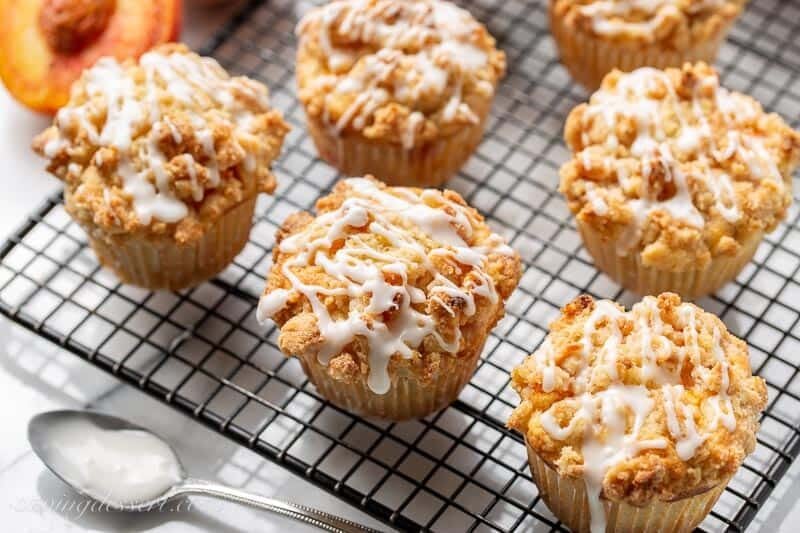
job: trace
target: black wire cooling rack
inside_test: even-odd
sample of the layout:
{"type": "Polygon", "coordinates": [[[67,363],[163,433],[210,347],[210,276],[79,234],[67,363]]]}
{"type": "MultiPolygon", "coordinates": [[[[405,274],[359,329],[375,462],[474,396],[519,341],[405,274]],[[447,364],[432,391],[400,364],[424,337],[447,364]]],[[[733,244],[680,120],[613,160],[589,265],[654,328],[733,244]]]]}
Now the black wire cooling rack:
{"type": "MultiPolygon", "coordinates": [[[[11,319],[308,480],[401,530],[563,530],[540,499],[529,475],[522,440],[503,426],[517,399],[508,386],[508,372],[541,342],[547,325],[561,306],[582,292],[630,303],[636,300],[596,271],[584,250],[557,187],[557,168],[568,157],[560,133],[567,112],[587,96],[560,66],[547,27],[545,1],[479,0],[465,6],[491,30],[508,56],[509,74],[500,87],[486,138],[460,175],[447,184],[485,214],[493,226],[521,253],[527,268],[519,288],[507,304],[507,317],[497,326],[471,383],[451,407],[424,420],[395,424],[363,420],[326,403],[306,380],[297,361],[284,359],[276,347],[276,331],[261,329],[254,318],[276,228],[290,212],[307,209],[337,181],[336,172],[319,160],[304,129],[302,112],[294,96],[294,25],[303,6],[292,0],[252,2],[219,33],[205,50],[233,72],[259,78],[271,87],[273,103],[294,126],[275,170],[281,184],[275,197],[261,199],[251,240],[236,262],[214,281],[181,293],[152,293],[123,285],[99,267],[80,230],[66,214],[59,198],[51,198],[0,250],[0,311],[11,319]]],[[[740,278],[700,305],[722,317],[732,331],[749,342],[754,370],[766,378],[770,394],[755,452],[748,458],[702,527],[707,530],[743,531],[800,451],[800,312],[800,227],[797,207],[792,209],[787,223],[768,237],[740,278]]],[[[752,0],[721,52],[718,64],[727,86],[751,94],[798,126],[800,103],[800,1],[752,0]]]]}

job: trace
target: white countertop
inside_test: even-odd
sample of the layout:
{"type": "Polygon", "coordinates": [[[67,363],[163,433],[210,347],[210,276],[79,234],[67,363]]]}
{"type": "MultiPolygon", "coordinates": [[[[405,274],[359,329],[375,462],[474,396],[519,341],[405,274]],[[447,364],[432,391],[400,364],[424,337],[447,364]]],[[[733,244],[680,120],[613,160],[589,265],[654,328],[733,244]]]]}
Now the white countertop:
{"type": "MultiPolygon", "coordinates": [[[[93,512],[43,467],[31,451],[26,439],[27,421],[36,413],[50,409],[91,407],[142,423],[168,438],[183,459],[188,471],[194,476],[216,480],[264,494],[321,508],[380,529],[381,524],[308,483],[126,385],[120,383],[78,358],[0,318],[0,416],[4,431],[0,444],[0,520],[4,531],[40,533],[67,531],[249,532],[254,531],[307,530],[294,522],[231,504],[196,499],[193,508],[144,514],[93,512]]],[[[30,139],[50,121],[21,108],[0,86],[0,158],[3,166],[0,183],[0,238],[5,238],[59,185],[43,171],[44,164],[29,149],[30,139]]],[[[800,465],[798,461],[778,486],[769,502],[759,513],[751,529],[767,531],[794,531],[800,520],[800,483],[800,465]]],[[[191,10],[186,14],[184,40],[195,46],[201,44],[236,6],[227,6],[220,9],[191,10]]]]}

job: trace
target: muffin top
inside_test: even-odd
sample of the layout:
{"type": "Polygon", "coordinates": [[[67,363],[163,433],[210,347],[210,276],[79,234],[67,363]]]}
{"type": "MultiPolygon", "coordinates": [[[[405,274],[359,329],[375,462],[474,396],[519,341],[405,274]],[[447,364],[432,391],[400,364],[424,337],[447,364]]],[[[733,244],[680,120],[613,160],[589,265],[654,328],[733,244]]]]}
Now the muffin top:
{"type": "Polygon", "coordinates": [[[390,390],[392,374],[402,367],[423,382],[433,376],[443,356],[459,357],[473,354],[482,347],[489,329],[503,314],[503,303],[516,286],[520,276],[520,258],[456,192],[387,186],[370,177],[346,179],[338,183],[331,194],[317,201],[317,218],[304,211],[288,217],[278,233],[268,283],[257,312],[260,322],[272,317],[281,327],[279,348],[288,355],[314,354],[336,380],[351,382],[366,376],[369,387],[380,395],[390,390]]]}
{"type": "Polygon", "coordinates": [[[800,134],[790,129],[778,115],[765,113],[753,98],[720,87],[717,72],[703,63],[662,71],[646,67],[627,74],[615,71],[606,76],[600,90],[593,94],[588,104],[581,104],[569,114],[565,129],[566,142],[573,151],[573,158],[562,167],[560,189],[576,217],[608,240],[616,241],[620,255],[639,251],[644,265],[671,271],[705,267],[715,255],[735,255],[745,243],[773,230],[784,217],[791,202],[791,174],[800,160],[800,134]]]}
{"type": "Polygon", "coordinates": [[[606,39],[634,44],[658,44],[668,49],[684,50],[696,43],[719,38],[725,27],[739,15],[746,0],[551,0],[554,15],[587,33],[606,39]]]}
{"type": "Polygon", "coordinates": [[[235,206],[261,192],[272,192],[276,184],[269,165],[278,154],[288,128],[279,112],[269,109],[267,87],[245,77],[230,77],[214,59],[198,56],[182,45],[163,45],[142,56],[138,63],[131,60],[121,63],[112,58],[102,58],[73,85],[69,103],[58,112],[53,125],[34,139],[33,149],[49,159],[48,170],[65,182],[66,208],[84,225],[99,228],[108,239],[136,234],[174,239],[181,244],[200,239],[208,225],[235,206]]]}
{"type": "Polygon", "coordinates": [[[505,71],[505,54],[495,48],[495,41],[483,26],[467,12],[449,2],[436,0],[337,0],[314,9],[303,18],[297,29],[300,40],[297,64],[299,95],[310,117],[325,123],[337,134],[359,133],[369,139],[380,139],[409,148],[457,131],[465,124],[476,124],[488,110],[497,83],[505,71]]]}
{"type": "Polygon", "coordinates": [[[668,501],[699,493],[727,480],[754,448],[759,415],[767,400],[765,382],[751,374],[746,343],[730,334],[719,319],[667,292],[657,297],[647,296],[629,311],[608,300],[595,301],[584,294],[566,306],[538,350],[512,372],[512,385],[523,399],[508,423],[524,435],[530,447],[561,475],[584,479],[591,496],[642,505],[654,499],[668,501]]]}

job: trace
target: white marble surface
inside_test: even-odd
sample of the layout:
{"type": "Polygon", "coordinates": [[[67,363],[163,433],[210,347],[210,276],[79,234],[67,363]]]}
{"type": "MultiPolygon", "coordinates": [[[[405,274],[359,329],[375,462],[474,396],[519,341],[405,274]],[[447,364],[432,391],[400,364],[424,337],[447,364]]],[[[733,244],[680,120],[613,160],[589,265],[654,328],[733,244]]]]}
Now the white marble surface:
{"type": "MultiPolygon", "coordinates": [[[[0,520],[4,531],[45,533],[63,531],[152,531],[167,532],[200,531],[226,532],[301,530],[295,523],[232,505],[197,499],[191,509],[175,508],[147,515],[94,512],[44,469],[27,444],[25,430],[29,417],[48,409],[93,407],[146,424],[169,439],[183,458],[191,475],[211,478],[265,494],[316,506],[375,527],[381,526],[369,517],[247,450],[233,444],[194,421],[167,408],[128,386],[122,385],[90,365],[0,318],[0,386],[4,399],[0,404],[0,416],[4,430],[0,443],[0,520]]],[[[57,188],[56,182],[43,171],[43,163],[29,151],[30,138],[47,124],[48,120],[20,108],[0,87],[0,159],[3,163],[0,182],[0,237],[4,237],[19,225],[47,194],[57,188]]],[[[751,530],[771,531],[794,531],[800,520],[800,486],[796,482],[800,476],[799,463],[789,471],[755,521],[751,530]]],[[[194,46],[202,43],[213,30],[236,6],[227,4],[217,9],[188,8],[184,39],[194,46]]]]}

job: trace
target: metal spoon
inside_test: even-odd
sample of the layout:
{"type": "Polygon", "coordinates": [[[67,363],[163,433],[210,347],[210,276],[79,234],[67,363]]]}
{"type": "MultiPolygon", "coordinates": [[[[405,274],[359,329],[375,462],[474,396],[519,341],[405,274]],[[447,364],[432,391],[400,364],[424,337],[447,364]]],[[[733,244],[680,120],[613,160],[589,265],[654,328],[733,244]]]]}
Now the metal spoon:
{"type": "Polygon", "coordinates": [[[193,495],[214,497],[273,512],[328,531],[340,533],[379,533],[377,531],[322,511],[249,493],[219,484],[187,477],[183,468],[172,448],[157,435],[145,429],[120,418],[93,412],[62,410],[42,413],[32,418],[28,427],[28,437],[33,450],[48,468],[63,481],[79,493],[113,508],[126,511],[138,511],[159,508],[169,501],[182,496],[193,495]],[[120,503],[116,501],[109,501],[106,495],[94,493],[91,489],[82,488],[72,477],[72,469],[64,459],[64,449],[59,447],[57,428],[64,423],[77,422],[88,422],[101,429],[110,431],[129,430],[148,433],[160,440],[171,450],[181,479],[161,494],[146,501],[120,503]]]}

